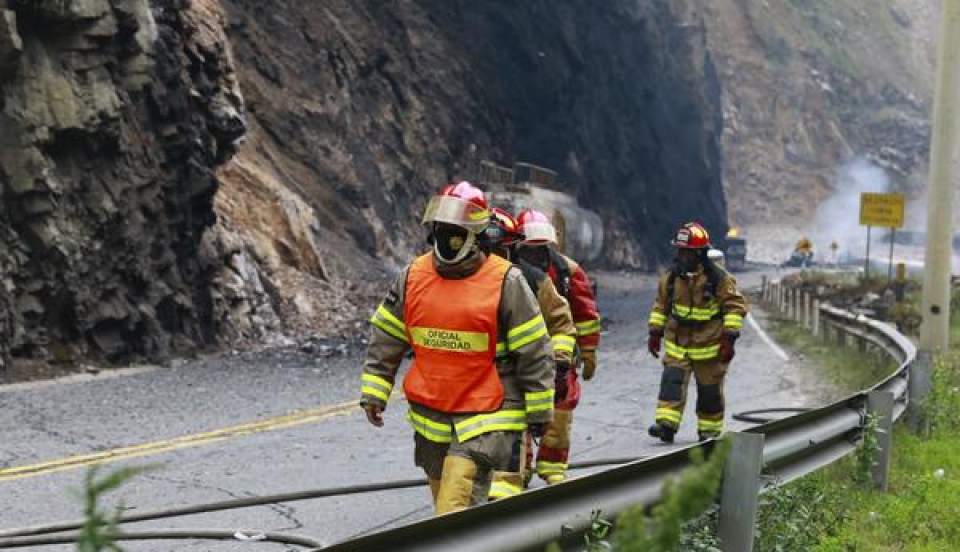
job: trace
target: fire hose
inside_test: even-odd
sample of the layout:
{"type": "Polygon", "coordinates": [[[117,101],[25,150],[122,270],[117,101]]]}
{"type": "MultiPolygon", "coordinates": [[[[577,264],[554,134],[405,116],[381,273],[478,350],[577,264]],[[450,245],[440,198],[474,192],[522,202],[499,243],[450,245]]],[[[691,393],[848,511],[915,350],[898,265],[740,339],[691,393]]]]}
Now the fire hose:
{"type": "MultiPolygon", "coordinates": [[[[317,489],[221,501],[120,516],[115,520],[119,523],[128,523],[272,504],[284,503],[321,498],[424,486],[428,484],[425,478],[317,489]]],[[[78,539],[76,531],[85,525],[85,520],[73,521],[0,530],[0,549],[72,543],[78,539]]],[[[116,540],[215,539],[237,539],[237,531],[217,529],[166,529],[132,533],[121,533],[116,535],[116,540]]],[[[256,535],[256,540],[289,544],[318,549],[323,545],[305,537],[279,533],[243,531],[239,533],[256,535]]],[[[643,457],[623,457],[591,460],[570,464],[572,470],[612,465],[620,465],[643,459],[643,457]]]]}
{"type": "MultiPolygon", "coordinates": [[[[322,498],[426,486],[428,479],[418,478],[379,483],[317,489],[236,499],[123,515],[115,519],[119,523],[129,523],[273,504],[285,503],[322,498]]],[[[281,533],[236,531],[217,529],[164,529],[116,534],[116,540],[150,540],[189,539],[228,540],[243,539],[242,535],[255,535],[249,539],[289,544],[311,548],[320,548],[321,544],[306,537],[281,533]]],[[[72,521],[0,530],[0,549],[72,543],[78,539],[76,531],[85,525],[85,520],[72,521]]],[[[732,417],[737,420],[750,423],[763,423],[774,421],[776,417],[764,416],[771,413],[794,413],[808,411],[810,408],[773,408],[752,410],[735,413],[732,417]]],[[[570,464],[569,468],[573,470],[624,464],[643,459],[643,457],[622,457],[591,460],[570,464]]]]}

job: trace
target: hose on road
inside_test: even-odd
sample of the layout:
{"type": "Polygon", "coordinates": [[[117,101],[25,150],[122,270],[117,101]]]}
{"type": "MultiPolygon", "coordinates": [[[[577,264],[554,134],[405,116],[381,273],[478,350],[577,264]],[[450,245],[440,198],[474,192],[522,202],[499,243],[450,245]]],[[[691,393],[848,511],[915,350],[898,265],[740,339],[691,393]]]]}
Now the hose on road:
{"type": "Polygon", "coordinates": [[[798,407],[785,407],[783,408],[771,408],[752,410],[735,413],[732,417],[736,420],[751,423],[762,424],[778,420],[780,417],[763,416],[763,414],[778,413],[788,413],[793,414],[806,412],[811,410],[810,408],[798,407]]]}
{"type": "MultiPolygon", "coordinates": [[[[298,535],[270,532],[252,532],[216,529],[183,529],[181,530],[151,530],[139,532],[117,533],[113,538],[118,541],[137,540],[232,540],[242,542],[249,540],[260,542],[270,542],[297,546],[310,549],[323,548],[323,544],[313,539],[298,535]],[[237,534],[248,535],[245,539],[237,534]]],[[[14,538],[0,539],[0,549],[22,548],[76,543],[80,533],[72,532],[51,535],[18,537],[14,538]]]]}
{"type": "MultiPolygon", "coordinates": [[[[139,513],[122,515],[117,519],[118,523],[127,523],[175,517],[248,507],[291,502],[320,498],[426,486],[428,481],[424,478],[418,479],[397,480],[390,482],[318,489],[221,501],[217,502],[139,513]]],[[[84,520],[0,530],[0,544],[10,537],[21,537],[75,531],[83,526],[84,520]]],[[[644,457],[624,457],[591,460],[569,464],[572,470],[611,465],[619,465],[640,460],[644,457]]]]}

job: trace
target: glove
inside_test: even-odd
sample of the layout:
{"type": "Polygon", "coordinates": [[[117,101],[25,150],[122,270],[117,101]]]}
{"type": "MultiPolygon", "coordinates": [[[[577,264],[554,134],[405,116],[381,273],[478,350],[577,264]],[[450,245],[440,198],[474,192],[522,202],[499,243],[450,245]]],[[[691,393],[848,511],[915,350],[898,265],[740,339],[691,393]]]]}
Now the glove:
{"type": "Polygon", "coordinates": [[[654,358],[659,358],[659,350],[660,352],[663,334],[662,330],[651,330],[649,333],[647,346],[650,353],[654,358]]]}
{"type": "Polygon", "coordinates": [[[582,373],[584,380],[590,381],[594,376],[596,368],[596,350],[592,349],[587,350],[581,350],[580,357],[582,365],[582,373]]]}
{"type": "Polygon", "coordinates": [[[722,363],[728,363],[735,357],[735,342],[738,337],[738,334],[726,333],[721,338],[720,345],[718,354],[719,358],[722,363]]]}
{"type": "Polygon", "coordinates": [[[567,381],[570,365],[565,361],[558,361],[556,364],[555,387],[555,402],[559,402],[565,400],[569,390],[567,381]]]}
{"type": "Polygon", "coordinates": [[[376,427],[382,427],[384,423],[382,414],[384,410],[384,406],[372,403],[361,403],[369,423],[376,427]]]}
{"type": "Polygon", "coordinates": [[[535,423],[527,423],[527,429],[531,437],[538,439],[543,437],[546,432],[547,424],[542,422],[535,423]]]}

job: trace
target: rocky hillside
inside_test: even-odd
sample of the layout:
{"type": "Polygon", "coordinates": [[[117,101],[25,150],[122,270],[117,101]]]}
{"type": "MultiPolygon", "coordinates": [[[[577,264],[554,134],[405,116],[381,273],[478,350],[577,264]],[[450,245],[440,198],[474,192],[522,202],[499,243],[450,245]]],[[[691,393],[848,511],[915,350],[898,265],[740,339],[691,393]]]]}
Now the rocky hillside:
{"type": "MultiPolygon", "coordinates": [[[[830,240],[851,240],[845,233],[823,231],[823,226],[836,226],[858,234],[856,211],[859,191],[901,191],[914,200],[921,200],[926,176],[938,2],[919,0],[880,0],[865,2],[826,0],[787,0],[776,2],[753,0],[702,0],[710,46],[724,90],[723,115],[724,186],[730,207],[730,224],[742,227],[758,255],[765,260],[782,260],[801,233],[828,242],[815,244],[824,252],[830,240]],[[817,217],[818,206],[849,192],[853,198],[842,212],[853,224],[817,217]]],[[[922,226],[923,221],[916,217],[910,223],[922,226]]]]}
{"type": "Polygon", "coordinates": [[[617,0],[602,3],[336,0],[317,2],[233,0],[0,0],[0,264],[0,355],[8,369],[94,361],[160,360],[213,344],[259,342],[283,334],[355,332],[389,273],[423,247],[419,214],[429,194],[454,178],[471,177],[479,159],[524,160],[558,168],[573,193],[607,219],[606,263],[649,267],[666,253],[663,243],[676,223],[694,216],[719,229],[726,224],[719,146],[721,127],[720,92],[700,16],[688,1],[651,4],[617,0]]]}
{"type": "Polygon", "coordinates": [[[210,281],[219,258],[203,247],[204,232],[214,220],[213,203],[218,185],[213,168],[231,157],[234,141],[244,134],[243,108],[221,32],[210,26],[209,14],[180,0],[0,0],[0,241],[0,359],[14,358],[21,365],[73,364],[83,359],[120,363],[137,357],[162,358],[195,350],[213,341],[216,335],[211,306],[210,281]]]}
{"type": "Polygon", "coordinates": [[[745,227],[753,245],[784,249],[809,228],[820,203],[851,186],[841,168],[854,159],[867,164],[894,188],[919,197],[925,170],[936,6],[917,0],[838,1],[808,0],[546,1],[382,0],[0,0],[0,357],[6,378],[84,362],[120,363],[164,359],[212,346],[273,343],[293,337],[357,336],[389,277],[424,246],[419,217],[427,198],[448,181],[477,177],[480,160],[526,161],[558,169],[566,190],[605,219],[603,265],[651,268],[667,259],[669,235],[680,222],[697,218],[722,237],[729,223],[745,227]]]}
{"type": "Polygon", "coordinates": [[[382,290],[382,282],[425,245],[419,218],[427,199],[441,186],[458,178],[475,178],[480,160],[531,161],[558,169],[570,192],[607,217],[605,263],[622,266],[651,266],[665,256],[668,234],[681,221],[695,216],[723,228],[726,218],[719,163],[720,98],[703,27],[695,12],[682,2],[647,7],[627,0],[589,6],[574,2],[467,2],[431,1],[384,3],[377,0],[319,2],[223,0],[239,80],[247,105],[248,132],[235,157],[221,169],[215,232],[234,267],[220,272],[218,291],[232,307],[220,326],[222,334],[238,340],[308,332],[339,333],[363,323],[382,290]]]}

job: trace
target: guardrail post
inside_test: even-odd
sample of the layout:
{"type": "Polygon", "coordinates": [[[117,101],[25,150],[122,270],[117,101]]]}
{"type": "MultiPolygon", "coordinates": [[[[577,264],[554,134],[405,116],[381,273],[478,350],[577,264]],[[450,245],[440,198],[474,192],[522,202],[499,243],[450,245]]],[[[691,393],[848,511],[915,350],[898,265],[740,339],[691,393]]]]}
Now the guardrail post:
{"type": "Polygon", "coordinates": [[[893,413],[895,399],[893,393],[888,391],[872,391],[868,394],[867,409],[877,420],[875,439],[877,444],[877,455],[875,463],[871,468],[872,479],[879,490],[886,492],[888,488],[888,480],[891,458],[892,447],[893,413]]]}
{"type": "Polygon", "coordinates": [[[928,422],[924,409],[925,400],[931,391],[932,387],[934,364],[934,353],[922,349],[917,352],[916,358],[910,368],[908,384],[908,398],[907,423],[913,432],[924,435],[928,432],[928,422]]]}
{"type": "Polygon", "coordinates": [[[761,292],[760,296],[763,301],[766,301],[766,299],[768,288],[768,279],[766,275],[761,275],[761,292]]]}
{"type": "Polygon", "coordinates": [[[810,328],[811,316],[810,310],[811,306],[811,297],[808,291],[803,291],[803,326],[806,330],[810,328]]]}
{"type": "Polygon", "coordinates": [[[812,304],[812,332],[814,336],[819,336],[820,332],[820,320],[819,299],[814,298],[812,304]]]}
{"type": "Polygon", "coordinates": [[[718,525],[718,537],[720,541],[720,547],[723,552],[751,552],[753,548],[761,471],[763,461],[764,435],[744,432],[731,432],[726,435],[731,441],[730,451],[726,462],[721,489],[720,506],[718,525]]]}
{"type": "Polygon", "coordinates": [[[837,345],[841,347],[845,347],[847,343],[847,336],[845,331],[843,327],[835,324],[834,328],[837,333],[836,334],[837,339],[836,341],[837,345]]]}

